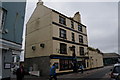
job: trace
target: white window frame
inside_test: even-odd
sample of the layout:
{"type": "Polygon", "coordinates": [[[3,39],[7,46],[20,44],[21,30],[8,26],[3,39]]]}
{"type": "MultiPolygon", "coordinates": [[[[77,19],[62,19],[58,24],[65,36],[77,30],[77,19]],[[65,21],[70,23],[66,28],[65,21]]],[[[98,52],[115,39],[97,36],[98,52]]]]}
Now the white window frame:
{"type": "Polygon", "coordinates": [[[4,9],[0,8],[0,30],[2,30],[2,20],[3,14],[3,10],[4,9]]]}
{"type": "Polygon", "coordinates": [[[0,32],[2,32],[4,25],[7,13],[8,12],[4,9],[0,7],[0,32]]]}

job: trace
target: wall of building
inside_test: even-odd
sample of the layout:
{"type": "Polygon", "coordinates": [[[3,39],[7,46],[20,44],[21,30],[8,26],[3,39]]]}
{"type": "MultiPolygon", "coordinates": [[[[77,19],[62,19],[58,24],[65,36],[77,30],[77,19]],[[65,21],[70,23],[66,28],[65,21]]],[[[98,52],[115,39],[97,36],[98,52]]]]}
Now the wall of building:
{"type": "Polygon", "coordinates": [[[0,64],[1,71],[0,69],[0,76],[3,78],[7,78],[11,76],[11,71],[10,73],[11,68],[5,68],[5,64],[8,64],[8,67],[11,67],[9,66],[12,62],[12,54],[13,52],[11,51],[19,51],[19,52],[21,51],[22,43],[23,28],[24,22],[25,10],[26,4],[26,0],[23,1],[25,2],[2,2],[2,10],[6,12],[5,21],[3,18],[4,22],[4,27],[3,25],[1,29],[0,30],[1,31],[2,29],[2,32],[0,32],[1,37],[0,38],[0,47],[2,50],[1,55],[0,53],[1,57],[0,64]],[[2,62],[2,67],[1,65],[2,62]],[[2,73],[2,77],[1,75],[2,73]]]}
{"type": "MultiPolygon", "coordinates": [[[[26,2],[2,2],[2,6],[6,11],[7,9],[7,14],[6,18],[5,25],[3,28],[3,31],[7,30],[8,32],[3,34],[2,37],[3,39],[7,40],[20,44],[22,44],[22,40],[23,26],[24,22],[25,10],[26,2]]],[[[25,1],[27,0],[23,0],[25,1]]]]}
{"type": "Polygon", "coordinates": [[[52,23],[52,19],[51,10],[43,5],[39,4],[38,4],[36,8],[28,22],[26,26],[27,26],[26,38],[25,53],[25,58],[35,57],[42,56],[49,56],[50,54],[51,52],[52,54],[52,46],[51,48],[52,42],[52,25],[51,27],[52,23]],[[45,47],[43,48],[40,47],[40,44],[43,43],[45,44],[45,47]],[[36,50],[32,50],[32,48],[33,44],[36,48],[36,50]]]}
{"type": "Polygon", "coordinates": [[[32,70],[35,71],[40,71],[40,76],[48,76],[49,75],[50,67],[50,58],[45,56],[41,56],[41,57],[27,58],[25,60],[25,68],[28,70],[30,70],[30,66],[32,70]]]}
{"type": "MultiPolygon", "coordinates": [[[[85,51],[83,52],[87,52],[87,47],[88,43],[87,36],[86,28],[82,26],[83,32],[81,34],[71,30],[65,28],[58,25],[53,24],[53,37],[60,38],[59,35],[60,37],[60,30],[58,29],[62,29],[66,30],[66,40],[69,41],[73,42],[72,39],[71,35],[72,37],[71,33],[74,33],[75,37],[75,43],[79,43],[79,35],[82,35],[83,37],[83,45],[78,45],[69,43],[56,40],[53,41],[53,54],[59,54],[60,46],[60,45],[58,44],[63,43],[67,44],[67,50],[68,54],[66,55],[72,56],[72,51],[70,51],[69,46],[70,48],[73,44],[75,47],[76,55],[79,56],[80,56],[79,49],[79,47],[84,47],[84,49],[85,51]]],[[[59,16],[60,14],[53,11],[52,13],[53,19],[52,17],[53,21],[54,22],[55,22],[59,24],[60,24],[59,21],[59,16]]],[[[71,29],[72,29],[71,26],[71,20],[67,18],[64,16],[66,19],[66,26],[64,27],[67,27],[71,29]]],[[[74,22],[74,30],[78,31],[78,23],[74,22]]]]}
{"type": "Polygon", "coordinates": [[[76,56],[80,56],[79,46],[80,47],[84,47],[84,51],[86,54],[87,50],[87,47],[78,45],[73,44],[60,41],[54,40],[53,41],[53,54],[60,55],[72,56],[73,51],[71,51],[69,47],[73,46],[74,45],[75,47],[75,52],[76,56]],[[67,44],[67,54],[60,54],[60,43],[64,43],[67,44]]]}
{"type": "Polygon", "coordinates": [[[2,78],[6,78],[11,77],[10,73],[11,73],[10,69],[11,70],[10,68],[5,68],[5,64],[11,64],[12,60],[12,56],[11,58],[12,54],[12,51],[10,50],[2,50],[2,78]]]}
{"type": "MultiPolygon", "coordinates": [[[[59,26],[61,26],[55,25],[53,24],[53,37],[59,37],[59,28],[66,30],[67,32],[66,34],[67,34],[67,40],[71,41],[72,38],[71,38],[71,32],[73,32],[75,34],[75,42],[79,43],[79,35],[82,35],[83,36],[83,40],[85,45],[86,44],[87,45],[88,44],[88,40],[87,40],[87,31],[86,31],[86,27],[82,26],[82,32],[80,33],[75,32],[75,31],[78,31],[78,23],[74,22],[74,29],[73,30],[71,30],[59,26]],[[75,30],[75,31],[72,31],[75,30]]],[[[56,23],[61,24],[59,23],[59,16],[60,14],[57,13],[55,12],[52,12],[52,18],[53,18],[53,22],[56,22],[56,23]]],[[[68,27],[68,28],[72,29],[71,27],[71,20],[65,17],[66,18],[66,26],[65,27],[68,27]]],[[[64,26],[64,25],[63,25],[64,26]]]]}
{"type": "Polygon", "coordinates": [[[99,53],[96,51],[90,51],[89,49],[89,54],[88,52],[89,56],[90,60],[89,58],[90,64],[89,62],[90,68],[102,67],[103,65],[103,55],[99,53]]]}
{"type": "MultiPolygon", "coordinates": [[[[53,11],[52,14],[53,12],[52,17],[53,15],[53,21],[57,23],[59,23],[59,15],[61,15],[60,13],[57,13],[53,11]]],[[[71,22],[70,18],[67,17],[63,15],[62,16],[66,18],[66,27],[71,28],[71,22]]],[[[78,23],[76,22],[74,22],[74,30],[77,30],[78,32],[78,23]]],[[[87,34],[86,27],[83,27],[83,33],[86,34],[87,34]]],[[[83,26],[83,25],[82,24],[82,26],[83,26]]]]}
{"type": "MultiPolygon", "coordinates": [[[[41,63],[45,64],[48,66],[46,67],[41,67],[42,70],[47,69],[49,69],[50,65],[49,66],[49,61],[52,66],[52,64],[57,62],[59,65],[57,70],[58,74],[60,72],[64,72],[73,71],[71,70],[59,70],[60,68],[60,61],[61,57],[63,59],[67,58],[69,61],[72,55],[73,56],[72,51],[71,51],[69,47],[75,46],[75,52],[76,56],[80,56],[79,46],[80,47],[84,47],[84,52],[87,53],[87,48],[88,44],[87,37],[86,27],[85,26],[81,24],[82,26],[83,31],[82,32],[78,31],[78,22],[74,22],[74,31],[71,27],[71,20],[67,18],[66,17],[66,22],[67,28],[64,28],[54,24],[55,23],[59,24],[59,14],[55,12],[51,9],[48,8],[41,3],[38,3],[36,8],[29,20],[26,26],[27,26],[26,33],[26,37],[25,54],[25,62],[27,66],[27,68],[31,66],[37,61],[39,60],[39,64],[38,62],[36,63],[40,68],[41,63]],[[66,39],[68,42],[56,40],[52,39],[55,37],[60,39],[59,35],[59,28],[65,29],[67,32],[67,39],[66,39]],[[63,43],[67,44],[67,54],[60,54],[60,43],[63,43]],[[72,31],[75,35],[75,42],[72,42],[71,39],[72,39],[71,36],[72,31]],[[47,59],[47,61],[44,60],[46,59],[42,58],[46,56],[55,56],[55,58],[47,59]],[[84,43],[79,43],[79,35],[82,35],[84,43]],[[45,46],[44,48],[40,47],[40,44],[43,43],[45,44],[45,46]],[[32,46],[36,47],[35,48],[35,50],[32,50],[32,46]],[[68,28],[70,29],[67,29],[68,28]],[[58,56],[60,57],[57,57],[58,56]]],[[[73,59],[73,57],[72,57],[71,62],[73,59]]],[[[87,60],[84,61],[87,62],[87,60]]],[[[48,73],[49,72],[45,71],[46,72],[48,73]]],[[[84,56],[86,56],[85,54],[84,56]]],[[[85,64],[87,64],[86,62],[85,64]]],[[[83,56],[82,57],[83,59],[83,56]]]]}

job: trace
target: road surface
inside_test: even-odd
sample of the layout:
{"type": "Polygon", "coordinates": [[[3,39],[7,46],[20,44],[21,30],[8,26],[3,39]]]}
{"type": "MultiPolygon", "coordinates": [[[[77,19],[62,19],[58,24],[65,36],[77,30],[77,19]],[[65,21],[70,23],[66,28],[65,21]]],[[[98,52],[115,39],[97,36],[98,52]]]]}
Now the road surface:
{"type": "MultiPolygon", "coordinates": [[[[77,73],[71,73],[57,76],[58,79],[56,80],[111,80],[110,77],[109,73],[110,75],[110,69],[112,69],[112,66],[107,66],[102,68],[96,69],[86,71],[85,70],[83,74],[79,72],[77,73]]],[[[41,78],[33,76],[29,76],[27,77],[26,75],[24,80],[49,80],[47,76],[47,78],[45,77],[39,77],[41,78]]],[[[16,80],[14,75],[14,78],[10,79],[12,80],[16,80]]]]}
{"type": "Polygon", "coordinates": [[[111,80],[110,77],[110,69],[113,67],[111,66],[106,66],[106,67],[92,70],[86,71],[82,74],[83,73],[78,72],[80,73],[74,73],[63,75],[58,76],[58,80],[111,80]]]}

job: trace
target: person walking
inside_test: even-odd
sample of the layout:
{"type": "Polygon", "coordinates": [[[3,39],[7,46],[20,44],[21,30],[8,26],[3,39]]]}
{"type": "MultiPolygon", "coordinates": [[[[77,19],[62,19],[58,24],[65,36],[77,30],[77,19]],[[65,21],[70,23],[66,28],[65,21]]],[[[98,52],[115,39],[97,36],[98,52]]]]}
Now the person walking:
{"type": "Polygon", "coordinates": [[[56,65],[54,63],[50,69],[50,79],[48,80],[52,80],[54,77],[54,80],[57,80],[56,69],[56,65]]]}
{"type": "Polygon", "coordinates": [[[24,72],[24,67],[23,63],[20,63],[20,67],[17,69],[16,74],[17,80],[23,80],[24,79],[25,71],[24,72]]]}
{"type": "Polygon", "coordinates": [[[82,64],[80,65],[81,73],[83,73],[84,69],[83,71],[84,67],[82,64]]]}

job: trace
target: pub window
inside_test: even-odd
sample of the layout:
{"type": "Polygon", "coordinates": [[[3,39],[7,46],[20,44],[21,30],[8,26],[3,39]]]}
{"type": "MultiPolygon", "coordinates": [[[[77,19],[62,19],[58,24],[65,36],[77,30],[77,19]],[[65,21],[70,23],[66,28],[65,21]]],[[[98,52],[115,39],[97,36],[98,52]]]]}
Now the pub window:
{"type": "Polygon", "coordinates": [[[66,25],[66,18],[62,17],[64,16],[59,16],[59,23],[65,25],[66,25]]]}
{"type": "Polygon", "coordinates": [[[80,48],[79,52],[80,50],[80,55],[84,55],[84,47],[80,47],[79,50],[80,48]]]}
{"type": "Polygon", "coordinates": [[[60,70],[71,70],[73,65],[72,64],[72,60],[60,59],[60,70]]]}
{"type": "Polygon", "coordinates": [[[66,39],[66,30],[62,29],[60,29],[60,37],[66,39]]]}
{"type": "Polygon", "coordinates": [[[81,31],[82,33],[82,25],[78,24],[78,31],[81,31]]]}
{"type": "Polygon", "coordinates": [[[75,41],[75,37],[73,32],[72,35],[72,41],[75,41]]]}
{"type": "Polygon", "coordinates": [[[75,22],[71,21],[71,28],[75,29],[74,28],[74,23],[75,22]]]}
{"type": "Polygon", "coordinates": [[[5,9],[1,8],[0,9],[0,30],[2,30],[4,26],[6,17],[7,11],[5,9]]]}
{"type": "Polygon", "coordinates": [[[63,43],[60,43],[60,54],[67,54],[67,45],[63,43]]]}
{"type": "Polygon", "coordinates": [[[83,36],[81,35],[79,35],[79,42],[82,43],[83,43],[83,36]]]}

